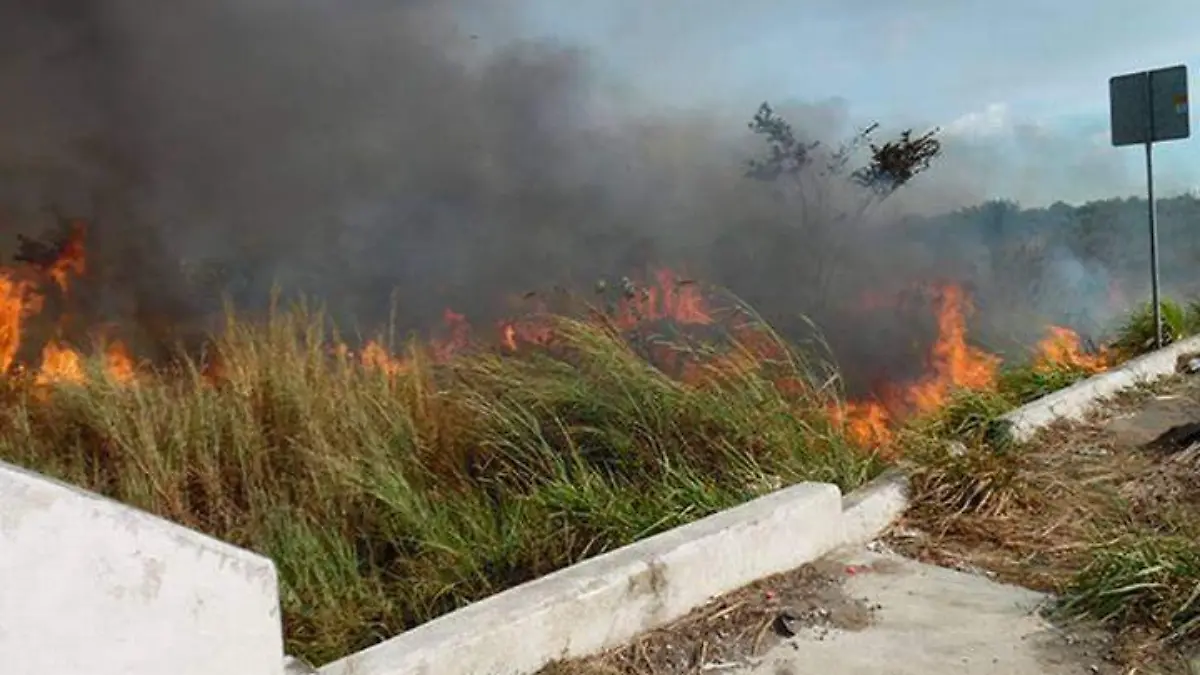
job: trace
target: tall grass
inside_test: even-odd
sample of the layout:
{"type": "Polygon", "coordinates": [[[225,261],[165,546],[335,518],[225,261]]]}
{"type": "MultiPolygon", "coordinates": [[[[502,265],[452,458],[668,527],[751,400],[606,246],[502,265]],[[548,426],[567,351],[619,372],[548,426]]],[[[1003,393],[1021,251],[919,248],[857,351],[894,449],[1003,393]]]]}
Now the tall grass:
{"type": "Polygon", "coordinates": [[[194,360],[146,373],[131,387],[104,378],[45,391],[18,377],[0,385],[0,458],[94,490],[271,557],[279,568],[288,651],[319,663],[347,654],[497,591],[800,480],[822,480],[853,488],[881,469],[877,460],[845,443],[824,414],[835,398],[799,355],[780,344],[783,360],[738,359],[736,346],[685,385],[648,364],[620,335],[600,324],[558,319],[556,347],[507,356],[482,351],[434,364],[419,344],[401,345],[408,366],[398,374],[370,368],[329,346],[339,341],[318,312],[278,312],[264,323],[231,322],[212,344],[212,369],[194,360]]]}
{"type": "MultiPolygon", "coordinates": [[[[1135,309],[1118,328],[1112,345],[1120,356],[1127,359],[1152,351],[1155,347],[1156,332],[1153,311],[1153,302],[1147,302],[1135,309]]],[[[1182,304],[1170,299],[1162,299],[1159,305],[1163,328],[1164,342],[1168,344],[1187,338],[1200,332],[1200,301],[1195,300],[1182,304]]]]}
{"type": "Polygon", "coordinates": [[[1195,537],[1182,533],[1167,534],[1153,531],[1132,531],[1097,546],[1088,565],[1079,571],[1068,587],[1059,608],[1061,612],[1092,617],[1119,627],[1144,626],[1169,639],[1195,641],[1200,635],[1200,544],[1195,537]]]}

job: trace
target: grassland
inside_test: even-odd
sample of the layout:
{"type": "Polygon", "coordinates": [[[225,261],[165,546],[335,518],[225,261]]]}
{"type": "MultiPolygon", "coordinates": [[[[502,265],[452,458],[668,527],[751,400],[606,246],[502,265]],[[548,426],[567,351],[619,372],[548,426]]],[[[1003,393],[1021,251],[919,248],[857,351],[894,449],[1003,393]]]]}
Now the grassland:
{"type": "MultiPolygon", "coordinates": [[[[851,490],[886,468],[880,455],[852,444],[828,412],[842,401],[833,371],[760,325],[720,348],[687,347],[695,367],[687,379],[667,375],[644,358],[645,349],[608,322],[557,317],[546,327],[554,342],[513,354],[485,348],[438,360],[419,342],[395,345],[387,368],[346,352],[319,312],[279,311],[263,322],[230,320],[206,354],[168,367],[143,367],[132,385],[105,374],[98,362],[88,382],[45,387],[21,375],[0,384],[0,458],[64,479],[272,557],[279,567],[288,651],[319,663],[347,654],[473,601],[575,562],[802,480],[828,481],[851,490]]],[[[942,411],[908,423],[897,441],[914,473],[925,524],[1009,516],[1045,496],[1045,487],[1022,477],[1022,451],[995,452],[990,421],[1016,405],[1077,380],[1088,372],[1069,366],[1008,369],[988,391],[961,393],[942,411]],[[946,454],[950,438],[969,451],[946,454]]],[[[1112,615],[1106,589],[1147,573],[1162,557],[1194,553],[1178,535],[1151,548],[1108,548],[1064,583],[1073,610],[1112,615]]],[[[1196,559],[1174,558],[1171,576],[1113,620],[1156,620],[1186,593],[1196,559]]],[[[1125,344],[1140,345],[1131,321],[1125,344]]]]}
{"type": "Polygon", "coordinates": [[[475,600],[566,565],[725,508],[798,480],[822,480],[853,488],[881,470],[881,461],[846,442],[825,413],[837,391],[796,352],[764,332],[779,359],[757,358],[730,344],[726,359],[712,361],[686,385],[652,367],[618,331],[600,322],[554,318],[555,345],[514,356],[483,350],[438,362],[418,343],[397,347],[397,368],[368,367],[354,355],[329,349],[339,341],[318,313],[278,312],[267,323],[230,323],[205,359],[141,373],[133,386],[96,371],[87,383],[40,387],[27,378],[10,378],[0,396],[0,458],[83,486],[274,558],[280,573],[288,650],[318,663],[349,653],[475,600]]]}

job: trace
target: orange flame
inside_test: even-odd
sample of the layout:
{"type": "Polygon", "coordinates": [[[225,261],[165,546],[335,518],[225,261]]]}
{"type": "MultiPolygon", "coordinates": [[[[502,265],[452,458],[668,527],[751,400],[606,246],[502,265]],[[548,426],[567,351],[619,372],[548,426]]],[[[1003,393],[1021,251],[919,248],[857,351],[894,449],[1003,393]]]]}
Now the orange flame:
{"type": "Polygon", "coordinates": [[[1048,335],[1036,346],[1035,368],[1041,371],[1052,370],[1056,367],[1068,367],[1091,373],[1104,372],[1111,364],[1111,354],[1105,349],[1093,354],[1084,353],[1079,335],[1071,329],[1052,325],[1048,330],[1048,335]]]}
{"type": "Polygon", "coordinates": [[[847,402],[841,411],[833,412],[834,423],[843,425],[852,440],[865,446],[886,446],[893,438],[893,425],[901,416],[930,413],[941,407],[955,390],[986,390],[995,386],[1000,358],[968,344],[966,320],[973,308],[965,292],[957,286],[949,285],[940,289],[937,302],[938,337],[931,351],[931,373],[884,401],[847,402]]]}
{"type": "Polygon", "coordinates": [[[359,360],[363,367],[368,370],[377,370],[390,375],[396,375],[407,371],[409,365],[402,359],[393,357],[384,346],[373,340],[366,343],[360,353],[359,360]]]}
{"type": "Polygon", "coordinates": [[[55,261],[51,263],[47,272],[63,292],[67,292],[71,275],[80,276],[86,272],[86,258],[84,244],[84,240],[86,233],[86,226],[84,221],[72,221],[67,239],[63,244],[55,261]]]}
{"type": "Polygon", "coordinates": [[[985,390],[995,385],[1000,359],[968,344],[967,339],[966,317],[974,309],[962,288],[953,285],[944,287],[941,291],[938,304],[938,320],[939,336],[932,350],[932,375],[908,389],[906,400],[920,413],[932,412],[942,406],[951,392],[956,389],[985,390]]]}
{"type": "Polygon", "coordinates": [[[115,341],[108,345],[105,351],[105,369],[108,376],[118,383],[127,384],[132,383],[136,377],[136,369],[135,362],[123,342],[115,341]]]}
{"type": "Polygon", "coordinates": [[[27,282],[15,280],[6,273],[0,273],[0,372],[8,372],[12,365],[21,343],[23,322],[27,317],[41,311],[41,297],[32,293],[27,282]]]}
{"type": "Polygon", "coordinates": [[[624,331],[630,329],[641,323],[669,319],[681,325],[707,325],[713,322],[702,292],[694,283],[678,278],[670,269],[660,269],[655,274],[657,285],[635,290],[632,297],[624,298],[618,305],[615,324],[624,331]]]}
{"type": "Polygon", "coordinates": [[[35,378],[36,384],[45,385],[60,382],[82,383],[85,379],[85,373],[82,356],[74,350],[56,341],[52,341],[46,344],[42,352],[42,361],[41,366],[35,378]]]}

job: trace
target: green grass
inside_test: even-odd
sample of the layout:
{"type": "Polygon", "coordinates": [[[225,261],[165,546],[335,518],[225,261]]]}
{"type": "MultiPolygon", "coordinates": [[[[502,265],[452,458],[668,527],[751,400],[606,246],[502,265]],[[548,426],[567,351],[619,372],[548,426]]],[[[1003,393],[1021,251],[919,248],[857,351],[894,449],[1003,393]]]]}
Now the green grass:
{"type": "Polygon", "coordinates": [[[1147,627],[1170,640],[1188,640],[1200,637],[1200,543],[1195,536],[1173,533],[1129,531],[1096,547],[1091,562],[1076,575],[1067,589],[1059,608],[1064,613],[1092,617],[1106,622],[1118,628],[1147,627]]]}
{"type": "MultiPolygon", "coordinates": [[[[1113,349],[1124,359],[1135,357],[1153,350],[1156,336],[1153,313],[1153,302],[1147,302],[1132,312],[1117,330],[1113,343],[1113,349]]],[[[1200,332],[1200,301],[1194,300],[1185,304],[1164,298],[1160,303],[1160,311],[1163,327],[1164,343],[1169,344],[1191,336],[1200,332]]]]}
{"type": "Polygon", "coordinates": [[[287,651],[317,663],[329,661],[521,582],[758,496],[781,485],[803,480],[829,481],[850,490],[882,470],[880,461],[846,443],[824,413],[837,400],[821,372],[764,330],[755,339],[774,343],[773,358],[743,358],[744,367],[710,365],[686,385],[650,366],[622,337],[600,323],[554,319],[555,346],[507,356],[482,350],[436,364],[416,343],[400,347],[411,367],[393,376],[329,350],[338,340],[319,314],[279,312],[264,324],[232,322],[212,345],[215,379],[197,361],[148,372],[132,387],[101,378],[84,385],[61,385],[46,393],[17,377],[0,384],[0,458],[77,484],[266,555],[279,566],[287,651]]]}
{"type": "MultiPolygon", "coordinates": [[[[276,312],[265,322],[229,321],[204,362],[185,359],[172,367],[147,368],[133,387],[98,376],[88,384],[39,389],[22,376],[0,382],[0,458],[80,485],[266,555],[278,564],[288,651],[318,664],[350,653],[504,589],[798,481],[817,479],[851,490],[883,470],[883,461],[849,444],[827,415],[840,399],[829,370],[760,325],[731,344],[672,346],[619,334],[605,322],[552,318],[553,344],[508,355],[481,348],[438,363],[420,343],[393,345],[408,367],[391,375],[330,348],[341,341],[319,312],[276,312]],[[682,381],[649,364],[646,355],[675,349],[703,365],[682,381]]],[[[941,411],[909,423],[899,438],[927,511],[1001,515],[1039,502],[1025,453],[1001,445],[1000,415],[1090,374],[1077,366],[1006,367],[992,392],[957,392],[941,411]],[[946,440],[958,441],[962,452],[948,452],[946,440]]],[[[1105,611],[1103,587],[1128,588],[1120,565],[1099,559],[1081,576],[1073,607],[1093,614],[1105,611]]],[[[1185,584],[1168,580],[1154,593],[1138,596],[1144,607],[1133,617],[1162,617],[1185,584]]],[[[1131,346],[1143,325],[1134,317],[1121,337],[1131,346]]],[[[1173,626],[1190,626],[1190,608],[1165,621],[1173,626]]],[[[1188,560],[1169,569],[1191,574],[1188,560]]]]}

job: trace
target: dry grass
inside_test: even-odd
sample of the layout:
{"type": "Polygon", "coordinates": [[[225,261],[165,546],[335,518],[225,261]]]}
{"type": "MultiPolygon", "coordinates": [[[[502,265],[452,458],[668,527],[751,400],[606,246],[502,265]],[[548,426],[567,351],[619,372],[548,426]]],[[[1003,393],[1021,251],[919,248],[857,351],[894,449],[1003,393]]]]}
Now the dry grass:
{"type": "MultiPolygon", "coordinates": [[[[230,321],[205,358],[144,371],[132,387],[99,374],[85,385],[61,384],[47,391],[20,377],[0,382],[0,458],[72,482],[271,557],[279,568],[288,651],[317,664],[347,654],[513,585],[802,480],[826,481],[850,490],[882,471],[883,462],[848,443],[826,414],[839,401],[827,371],[760,325],[749,343],[672,347],[621,334],[605,322],[553,318],[553,345],[507,355],[485,349],[438,361],[420,344],[395,345],[408,365],[398,373],[372,368],[329,347],[340,342],[319,312],[277,312],[265,323],[230,321]],[[682,348],[705,364],[685,383],[650,364],[646,353],[682,348]]],[[[1182,596],[1194,570],[1185,528],[1156,517],[1125,515],[1121,489],[1153,469],[1144,456],[1087,454],[1089,425],[1056,428],[1030,446],[1007,447],[993,424],[999,414],[1086,375],[1067,369],[1010,369],[994,393],[960,395],[938,414],[914,423],[901,434],[901,446],[913,471],[915,499],[906,523],[927,533],[919,540],[897,542],[904,550],[943,564],[973,564],[1037,589],[1071,592],[1069,609],[1182,635],[1195,631],[1194,606],[1182,596]]]]}
{"type": "MultiPolygon", "coordinates": [[[[824,559],[813,564],[763,579],[712,601],[667,626],[638,636],[628,645],[585,659],[555,662],[539,671],[539,675],[687,675],[745,665],[803,628],[862,630],[871,622],[873,609],[862,600],[848,597],[842,587],[847,571],[831,560],[824,559]]],[[[854,572],[872,571],[865,566],[854,572]]]]}
{"type": "Polygon", "coordinates": [[[484,349],[436,364],[419,344],[402,345],[408,368],[391,375],[329,350],[337,340],[319,313],[279,312],[264,324],[233,321],[215,341],[207,363],[192,361],[144,373],[136,385],[123,385],[99,375],[87,385],[62,384],[47,392],[18,377],[0,383],[0,458],[69,481],[271,557],[279,568],[288,651],[317,664],[347,654],[481,598],[572,563],[718,511],[794,481],[818,479],[850,489],[877,474],[881,462],[847,444],[825,416],[836,397],[800,354],[778,342],[774,353],[783,358],[742,361],[742,368],[714,366],[687,385],[653,368],[627,341],[603,323],[555,319],[555,346],[506,357],[484,349]]]}
{"type": "Polygon", "coordinates": [[[1118,657],[1132,664],[1171,661],[1175,649],[1196,641],[1200,632],[1200,465],[1192,454],[1155,453],[1118,443],[1104,425],[1111,416],[1139,409],[1156,392],[1195,390],[1196,384],[1170,377],[1151,389],[1129,390],[1083,422],[1056,424],[1028,444],[996,448],[977,436],[952,439],[943,434],[913,433],[908,438],[908,455],[913,464],[913,506],[892,536],[893,545],[913,556],[945,566],[988,571],[1000,580],[1060,595],[1059,616],[1097,619],[1110,625],[1119,634],[1118,657]]]}

